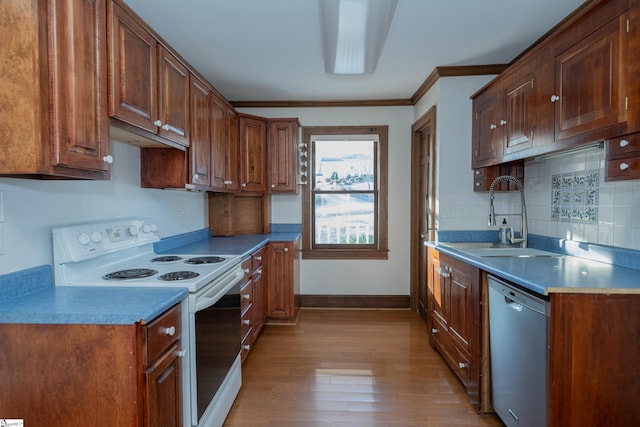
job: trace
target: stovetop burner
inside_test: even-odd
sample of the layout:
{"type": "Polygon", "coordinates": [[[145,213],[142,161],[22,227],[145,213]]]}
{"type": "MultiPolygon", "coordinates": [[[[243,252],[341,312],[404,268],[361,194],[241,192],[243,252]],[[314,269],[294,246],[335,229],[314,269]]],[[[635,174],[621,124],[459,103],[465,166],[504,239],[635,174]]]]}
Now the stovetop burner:
{"type": "Polygon", "coordinates": [[[190,271],[176,271],[174,272],[170,272],[162,275],[158,277],[159,280],[170,281],[188,280],[199,276],[199,273],[194,272],[190,271]]]}
{"type": "Polygon", "coordinates": [[[208,264],[217,263],[225,261],[225,258],[220,257],[216,256],[201,256],[203,257],[198,257],[190,258],[185,261],[185,264],[208,264]]]}
{"type": "Polygon", "coordinates": [[[137,268],[135,269],[130,269],[122,270],[110,273],[103,276],[103,279],[108,280],[123,280],[144,278],[152,276],[158,273],[157,270],[141,268],[137,268]]]}
{"type": "Polygon", "coordinates": [[[182,259],[182,257],[174,255],[169,255],[165,256],[162,256],[156,257],[151,260],[151,262],[159,262],[157,263],[169,262],[178,261],[182,259]]]}

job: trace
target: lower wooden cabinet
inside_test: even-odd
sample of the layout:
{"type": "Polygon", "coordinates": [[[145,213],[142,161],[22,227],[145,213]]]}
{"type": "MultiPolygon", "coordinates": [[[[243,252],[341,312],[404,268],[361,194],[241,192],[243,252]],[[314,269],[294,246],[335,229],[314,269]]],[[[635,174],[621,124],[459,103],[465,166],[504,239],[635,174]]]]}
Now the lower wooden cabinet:
{"type": "Polygon", "coordinates": [[[470,265],[441,253],[433,248],[428,249],[428,275],[427,320],[429,341],[439,352],[465,387],[471,404],[480,412],[481,342],[482,335],[481,326],[481,275],[480,270],[470,265]]]}
{"type": "Polygon", "coordinates": [[[299,296],[299,239],[294,242],[270,242],[267,248],[267,257],[268,261],[267,276],[267,310],[266,315],[267,319],[278,320],[294,320],[299,306],[298,300],[299,296]]]}
{"type": "Polygon", "coordinates": [[[177,305],[147,325],[139,323],[127,325],[47,324],[0,324],[0,376],[2,383],[0,394],[2,417],[23,419],[26,426],[62,425],[70,427],[104,424],[127,427],[182,426],[181,339],[181,306],[177,305]]]}
{"type": "Polygon", "coordinates": [[[241,340],[242,338],[241,357],[243,363],[250,352],[252,347],[262,330],[265,322],[265,284],[263,278],[263,260],[267,249],[263,247],[256,251],[249,257],[242,261],[242,267],[245,273],[245,282],[241,288],[241,308],[242,312],[241,317],[241,340]]]}

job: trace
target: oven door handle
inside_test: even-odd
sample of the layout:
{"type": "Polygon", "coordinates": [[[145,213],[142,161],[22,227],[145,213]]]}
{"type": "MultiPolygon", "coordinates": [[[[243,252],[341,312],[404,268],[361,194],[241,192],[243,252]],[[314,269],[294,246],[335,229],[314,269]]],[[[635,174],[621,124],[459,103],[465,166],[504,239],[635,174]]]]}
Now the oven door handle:
{"type": "Polygon", "coordinates": [[[236,268],[233,273],[228,275],[219,282],[214,288],[215,289],[206,290],[201,294],[196,296],[196,305],[195,303],[196,312],[203,310],[213,305],[234,286],[244,277],[244,271],[240,268],[236,268]]]}

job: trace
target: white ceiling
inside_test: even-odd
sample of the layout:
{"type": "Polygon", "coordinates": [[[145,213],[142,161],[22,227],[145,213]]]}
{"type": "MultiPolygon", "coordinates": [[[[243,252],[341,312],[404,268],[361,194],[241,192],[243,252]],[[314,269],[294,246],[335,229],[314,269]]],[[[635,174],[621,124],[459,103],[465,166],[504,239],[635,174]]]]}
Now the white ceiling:
{"type": "Polygon", "coordinates": [[[435,67],[508,63],[566,16],[582,4],[585,0],[399,0],[381,58],[374,73],[362,76],[335,76],[324,73],[317,0],[124,0],[128,5],[230,101],[273,101],[407,99],[412,96],[435,67]]]}

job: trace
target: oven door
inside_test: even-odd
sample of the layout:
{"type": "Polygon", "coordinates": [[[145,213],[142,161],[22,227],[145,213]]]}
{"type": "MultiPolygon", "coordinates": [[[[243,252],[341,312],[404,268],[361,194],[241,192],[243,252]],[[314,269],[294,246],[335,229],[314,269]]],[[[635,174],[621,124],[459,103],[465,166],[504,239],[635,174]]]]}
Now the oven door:
{"type": "Polygon", "coordinates": [[[194,334],[191,338],[192,352],[191,381],[192,397],[191,401],[192,413],[199,424],[203,415],[213,401],[224,398],[216,395],[239,355],[241,344],[241,321],[240,286],[245,273],[238,267],[221,279],[213,282],[190,297],[190,314],[191,330],[194,334]]]}

